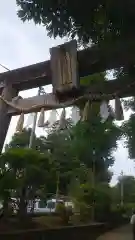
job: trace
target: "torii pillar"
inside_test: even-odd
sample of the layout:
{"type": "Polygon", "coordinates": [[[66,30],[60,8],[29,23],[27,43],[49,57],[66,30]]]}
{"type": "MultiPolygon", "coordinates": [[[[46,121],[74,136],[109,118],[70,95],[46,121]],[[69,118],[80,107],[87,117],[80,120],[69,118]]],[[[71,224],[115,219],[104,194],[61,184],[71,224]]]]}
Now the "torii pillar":
{"type": "MultiPolygon", "coordinates": [[[[4,103],[1,99],[0,102],[0,152],[2,151],[4,143],[8,129],[10,124],[11,118],[12,116],[8,114],[8,107],[6,103],[4,103]]],[[[11,99],[13,98],[17,95],[17,91],[11,84],[9,85],[10,84],[5,84],[4,86],[1,94],[3,98],[9,101],[13,100],[11,99]]]]}

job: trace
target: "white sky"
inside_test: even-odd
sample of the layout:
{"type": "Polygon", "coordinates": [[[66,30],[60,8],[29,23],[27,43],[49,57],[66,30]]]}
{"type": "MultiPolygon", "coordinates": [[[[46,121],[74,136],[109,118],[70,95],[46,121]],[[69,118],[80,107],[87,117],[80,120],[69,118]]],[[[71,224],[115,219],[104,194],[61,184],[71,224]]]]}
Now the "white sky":
{"type": "MultiPolygon", "coordinates": [[[[13,69],[24,66],[29,65],[49,59],[49,48],[64,42],[64,40],[60,39],[50,39],[47,35],[45,28],[41,26],[37,26],[32,22],[22,23],[18,18],[16,13],[17,9],[16,2],[15,0],[11,0],[7,1],[1,1],[0,4],[0,63],[6,66],[10,69],[13,69]]],[[[114,153],[116,161],[112,169],[114,173],[114,175],[112,180],[112,184],[116,183],[115,182],[122,169],[124,172],[124,174],[128,174],[135,175],[134,162],[128,159],[128,155],[127,150],[123,147],[124,143],[123,141],[120,141],[118,150],[114,153]]],[[[10,141],[11,137],[14,133],[17,121],[17,117],[13,117],[11,123],[6,140],[6,143],[10,141]]],[[[25,97],[33,96],[37,94],[37,89],[32,89],[34,90],[29,90],[20,94],[25,97]]],[[[36,129],[36,133],[39,135],[45,133],[39,129],[36,129]]],[[[6,71],[0,67],[0,72],[6,71]]],[[[128,114],[125,114],[126,119],[128,116],[128,114]]],[[[48,87],[48,91],[51,89],[48,87]]]]}

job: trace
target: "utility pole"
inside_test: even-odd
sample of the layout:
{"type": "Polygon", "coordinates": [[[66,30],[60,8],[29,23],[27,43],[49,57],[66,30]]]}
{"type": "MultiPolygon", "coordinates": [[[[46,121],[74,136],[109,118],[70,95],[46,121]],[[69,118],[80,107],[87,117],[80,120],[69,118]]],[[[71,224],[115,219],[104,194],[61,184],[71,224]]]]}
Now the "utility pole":
{"type": "Polygon", "coordinates": [[[123,171],[121,171],[121,176],[120,189],[121,205],[121,208],[123,206],[124,202],[124,188],[123,175],[123,171]]]}
{"type": "MultiPolygon", "coordinates": [[[[29,148],[32,148],[33,141],[35,133],[37,118],[38,112],[37,114],[37,111],[34,115],[33,125],[32,128],[29,142],[29,148]]],[[[41,87],[39,87],[37,96],[41,96],[39,95],[44,92],[43,88],[41,87]]]]}
{"type": "Polygon", "coordinates": [[[93,223],[95,219],[95,150],[93,150],[93,154],[92,165],[92,187],[93,191],[92,202],[92,211],[91,215],[93,216],[91,216],[93,223]]]}
{"type": "Polygon", "coordinates": [[[59,188],[60,174],[58,170],[57,176],[56,189],[56,204],[57,204],[59,196],[59,188]]]}

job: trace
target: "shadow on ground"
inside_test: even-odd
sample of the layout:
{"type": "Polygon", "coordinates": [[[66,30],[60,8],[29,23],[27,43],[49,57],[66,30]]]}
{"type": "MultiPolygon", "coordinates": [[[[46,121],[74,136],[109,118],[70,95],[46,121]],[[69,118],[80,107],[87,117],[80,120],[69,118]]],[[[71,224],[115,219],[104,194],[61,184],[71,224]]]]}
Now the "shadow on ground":
{"type": "Polygon", "coordinates": [[[131,240],[133,239],[132,234],[132,229],[130,225],[125,225],[121,227],[113,230],[113,231],[108,232],[97,238],[97,240],[131,240]]]}

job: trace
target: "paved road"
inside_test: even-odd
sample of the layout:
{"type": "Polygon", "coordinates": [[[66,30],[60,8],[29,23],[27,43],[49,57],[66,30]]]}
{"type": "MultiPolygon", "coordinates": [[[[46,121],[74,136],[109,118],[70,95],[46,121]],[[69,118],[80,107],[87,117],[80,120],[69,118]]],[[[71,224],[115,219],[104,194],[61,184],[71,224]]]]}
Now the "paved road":
{"type": "Polygon", "coordinates": [[[131,226],[127,225],[126,225],[122,227],[114,230],[111,232],[109,232],[99,237],[97,240],[131,240],[133,239],[132,234],[131,226]]]}

